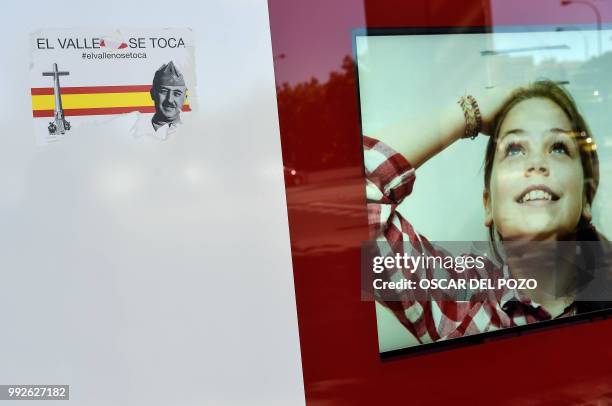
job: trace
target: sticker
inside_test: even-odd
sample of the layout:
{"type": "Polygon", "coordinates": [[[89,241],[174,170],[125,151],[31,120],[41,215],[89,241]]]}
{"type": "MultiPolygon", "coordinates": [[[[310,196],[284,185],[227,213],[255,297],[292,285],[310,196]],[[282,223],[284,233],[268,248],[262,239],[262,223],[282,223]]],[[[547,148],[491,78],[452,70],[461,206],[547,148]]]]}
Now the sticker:
{"type": "Polygon", "coordinates": [[[42,145],[69,137],[86,136],[88,125],[98,125],[121,116],[127,119],[126,136],[147,136],[164,141],[180,131],[180,127],[195,107],[196,101],[195,92],[196,86],[193,36],[190,29],[161,29],[157,30],[42,30],[31,34],[31,54],[30,77],[34,129],[37,144],[42,145]]]}

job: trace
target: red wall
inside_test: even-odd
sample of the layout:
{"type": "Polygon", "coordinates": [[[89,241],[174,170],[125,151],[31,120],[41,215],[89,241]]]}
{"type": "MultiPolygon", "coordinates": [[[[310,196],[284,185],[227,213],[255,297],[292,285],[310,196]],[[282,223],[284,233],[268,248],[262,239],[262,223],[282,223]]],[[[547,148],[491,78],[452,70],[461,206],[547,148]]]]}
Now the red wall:
{"type": "MultiPolygon", "coordinates": [[[[279,116],[284,162],[306,179],[306,186],[286,188],[305,388],[308,404],[334,405],[407,404],[526,404],[535,405],[612,404],[612,320],[567,326],[445,351],[381,361],[378,352],[374,303],[360,301],[360,242],[368,238],[357,97],[351,59],[351,29],[367,27],[454,26],[476,26],[496,24],[547,24],[592,23],[594,18],[587,7],[561,7],[557,1],[508,1],[490,5],[487,1],[429,0],[414,1],[382,0],[364,1],[352,0],[269,0],[272,41],[278,90],[279,116]]],[[[608,5],[603,12],[604,22],[612,20],[608,5]]]]}

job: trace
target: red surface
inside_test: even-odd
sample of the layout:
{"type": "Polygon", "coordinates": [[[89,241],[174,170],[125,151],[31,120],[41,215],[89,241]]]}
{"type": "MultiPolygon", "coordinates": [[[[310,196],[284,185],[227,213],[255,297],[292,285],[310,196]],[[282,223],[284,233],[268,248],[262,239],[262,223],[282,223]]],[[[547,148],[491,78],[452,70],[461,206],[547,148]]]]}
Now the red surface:
{"type": "MultiPolygon", "coordinates": [[[[483,1],[424,0],[407,2],[399,0],[333,1],[268,0],[275,68],[283,158],[286,166],[292,167],[306,179],[306,186],[287,187],[287,200],[305,388],[308,404],[318,405],[465,404],[535,405],[612,404],[612,320],[567,326],[440,352],[381,361],[378,352],[374,303],[360,301],[360,241],[368,239],[356,90],[351,62],[344,57],[351,54],[351,29],[367,27],[406,27],[473,26],[497,24],[545,24],[593,23],[593,16],[578,6],[566,7],[547,1],[539,3],[519,1],[514,9],[483,1]],[[292,61],[310,60],[311,71],[304,71],[303,65],[292,61]]],[[[604,22],[612,20],[609,6],[603,14],[604,22]]],[[[596,2],[603,9],[608,3],[596,2]]]]}

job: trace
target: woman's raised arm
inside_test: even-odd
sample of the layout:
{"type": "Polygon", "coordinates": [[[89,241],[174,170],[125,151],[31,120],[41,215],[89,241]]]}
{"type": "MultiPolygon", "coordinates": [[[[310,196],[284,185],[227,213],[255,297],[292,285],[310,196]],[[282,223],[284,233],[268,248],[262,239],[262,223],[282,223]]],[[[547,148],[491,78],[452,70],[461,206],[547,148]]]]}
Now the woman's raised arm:
{"type": "MultiPolygon", "coordinates": [[[[459,103],[454,103],[438,111],[415,118],[406,119],[372,135],[403,155],[410,163],[416,169],[457,140],[465,136],[466,128],[466,120],[463,109],[459,103]]],[[[481,134],[490,135],[492,121],[505,100],[510,96],[511,92],[508,88],[495,88],[487,90],[481,95],[475,97],[482,119],[481,134]]]]}

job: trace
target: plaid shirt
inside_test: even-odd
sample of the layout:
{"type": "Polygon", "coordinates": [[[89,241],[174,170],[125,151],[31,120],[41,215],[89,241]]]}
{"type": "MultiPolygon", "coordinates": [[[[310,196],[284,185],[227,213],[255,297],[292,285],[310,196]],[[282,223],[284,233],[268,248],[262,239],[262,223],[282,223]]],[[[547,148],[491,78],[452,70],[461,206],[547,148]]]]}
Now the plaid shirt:
{"type": "MultiPolygon", "coordinates": [[[[551,319],[551,314],[542,307],[517,290],[507,290],[502,293],[477,300],[472,297],[464,301],[435,300],[431,297],[426,300],[418,300],[411,296],[409,292],[398,292],[399,301],[391,301],[377,300],[392,311],[402,325],[421,343],[425,343],[464,336],[551,319]]],[[[424,254],[431,256],[444,255],[441,251],[435,249],[427,239],[415,231],[410,223],[396,210],[399,204],[411,193],[415,179],[415,170],[404,157],[379,140],[364,136],[364,151],[368,215],[371,239],[385,241],[392,245],[400,242],[411,249],[414,255],[424,254]]],[[[482,271],[470,270],[466,278],[477,277],[499,278],[507,277],[505,269],[495,266],[490,260],[482,271]]],[[[571,303],[559,317],[575,315],[575,304],[571,303]]],[[[410,276],[412,280],[428,277],[427,274],[417,272],[410,276]]],[[[448,271],[448,278],[453,277],[453,273],[448,271]]]]}

